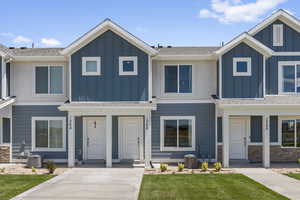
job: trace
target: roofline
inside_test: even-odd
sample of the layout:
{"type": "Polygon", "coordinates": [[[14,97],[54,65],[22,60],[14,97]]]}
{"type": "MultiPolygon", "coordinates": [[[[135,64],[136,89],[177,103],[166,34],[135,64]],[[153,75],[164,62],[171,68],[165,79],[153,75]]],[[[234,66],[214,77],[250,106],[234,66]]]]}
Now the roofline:
{"type": "Polygon", "coordinates": [[[110,29],[116,32],[123,38],[131,43],[135,44],[138,47],[144,51],[151,55],[155,55],[159,52],[143,41],[130,33],[114,22],[109,19],[106,19],[95,27],[76,40],[64,49],[61,52],[61,54],[66,56],[71,54],[82,47],[86,44],[105,32],[106,30],[110,29]]]}
{"type": "Polygon", "coordinates": [[[202,55],[201,54],[195,55],[158,55],[153,57],[153,60],[174,60],[178,61],[183,60],[213,60],[217,60],[217,56],[213,53],[212,54],[208,54],[202,55]]]}
{"type": "Polygon", "coordinates": [[[281,21],[282,20],[286,22],[284,23],[286,23],[294,28],[296,31],[300,32],[300,21],[294,16],[287,12],[282,9],[280,9],[267,18],[257,25],[248,31],[249,34],[253,36],[254,35],[276,20],[276,19],[280,19],[282,17],[281,21]]]}
{"type": "Polygon", "coordinates": [[[234,39],[229,42],[224,46],[215,52],[218,55],[222,55],[224,54],[242,42],[244,42],[248,45],[252,47],[259,52],[268,57],[272,56],[274,53],[274,51],[257,40],[251,36],[247,33],[243,33],[234,39]]]}

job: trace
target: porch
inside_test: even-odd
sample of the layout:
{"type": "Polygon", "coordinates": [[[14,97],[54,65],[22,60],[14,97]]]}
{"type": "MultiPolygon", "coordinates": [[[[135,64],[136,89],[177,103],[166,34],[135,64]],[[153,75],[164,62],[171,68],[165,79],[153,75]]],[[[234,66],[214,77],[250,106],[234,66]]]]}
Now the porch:
{"type": "Polygon", "coordinates": [[[81,103],[74,103],[64,104],[58,108],[62,111],[68,111],[68,166],[73,168],[77,161],[87,163],[91,163],[96,162],[101,163],[105,163],[106,167],[112,167],[112,163],[118,163],[122,161],[132,161],[145,162],[146,167],[150,165],[151,151],[151,110],[156,109],[156,105],[151,103],[119,103],[81,103]]]}

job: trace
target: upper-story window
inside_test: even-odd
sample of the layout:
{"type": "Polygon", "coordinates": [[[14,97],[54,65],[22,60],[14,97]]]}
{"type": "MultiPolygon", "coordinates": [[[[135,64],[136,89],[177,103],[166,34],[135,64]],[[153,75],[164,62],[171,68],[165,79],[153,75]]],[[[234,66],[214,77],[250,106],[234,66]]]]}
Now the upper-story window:
{"type": "Polygon", "coordinates": [[[63,67],[61,66],[36,66],[35,69],[35,93],[38,94],[63,94],[63,67]]]}
{"type": "Polygon", "coordinates": [[[251,76],[251,58],[233,58],[233,76],[251,76]]]}
{"type": "Polygon", "coordinates": [[[101,75],[101,58],[99,57],[82,57],[82,75],[85,76],[92,76],[101,75]]]}
{"type": "Polygon", "coordinates": [[[273,27],[273,46],[283,46],[283,24],[274,24],[273,27]]]}
{"type": "Polygon", "coordinates": [[[138,73],[137,61],[137,57],[135,56],[132,56],[128,57],[119,57],[119,75],[137,75],[138,73]]]}
{"type": "Polygon", "coordinates": [[[192,93],[192,65],[165,65],[164,68],[165,88],[165,93],[192,93]]]}
{"type": "Polygon", "coordinates": [[[279,81],[281,90],[279,90],[283,93],[300,93],[300,61],[299,63],[295,62],[282,62],[284,63],[279,63],[279,68],[280,66],[281,73],[280,77],[281,81],[279,81]]]}

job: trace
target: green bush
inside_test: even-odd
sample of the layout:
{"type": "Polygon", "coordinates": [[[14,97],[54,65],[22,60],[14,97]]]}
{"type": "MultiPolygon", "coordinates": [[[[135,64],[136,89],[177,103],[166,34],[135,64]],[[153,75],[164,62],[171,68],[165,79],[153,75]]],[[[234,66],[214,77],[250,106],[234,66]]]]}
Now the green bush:
{"type": "Polygon", "coordinates": [[[0,172],[3,173],[5,172],[5,168],[0,168],[0,172]]]}
{"type": "Polygon", "coordinates": [[[47,168],[50,174],[53,174],[57,167],[55,163],[52,161],[48,161],[46,164],[46,168],[47,168]]]}
{"type": "Polygon", "coordinates": [[[35,167],[31,167],[33,168],[31,169],[33,173],[36,173],[36,168],[35,167]]]}
{"type": "Polygon", "coordinates": [[[162,164],[161,162],[160,167],[161,172],[163,172],[167,171],[168,167],[168,165],[163,163],[162,164]]]}
{"type": "Polygon", "coordinates": [[[208,169],[208,162],[203,162],[201,165],[201,170],[203,171],[207,171],[208,169]]]}
{"type": "Polygon", "coordinates": [[[217,172],[221,171],[222,168],[222,164],[220,162],[216,162],[215,164],[214,162],[214,167],[217,172]]]}
{"type": "Polygon", "coordinates": [[[178,172],[182,172],[184,168],[184,164],[182,163],[178,163],[178,172]]]}
{"type": "Polygon", "coordinates": [[[298,164],[300,164],[300,157],[298,160],[298,164]]]}

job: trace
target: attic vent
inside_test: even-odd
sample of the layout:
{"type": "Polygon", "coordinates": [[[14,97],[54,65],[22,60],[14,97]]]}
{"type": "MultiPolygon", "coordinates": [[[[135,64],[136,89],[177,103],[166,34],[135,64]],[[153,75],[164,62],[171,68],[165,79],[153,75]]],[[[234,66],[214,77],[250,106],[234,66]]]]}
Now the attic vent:
{"type": "Polygon", "coordinates": [[[20,47],[20,49],[27,49],[27,47],[20,47]]]}

